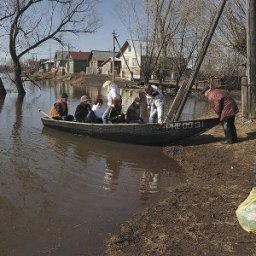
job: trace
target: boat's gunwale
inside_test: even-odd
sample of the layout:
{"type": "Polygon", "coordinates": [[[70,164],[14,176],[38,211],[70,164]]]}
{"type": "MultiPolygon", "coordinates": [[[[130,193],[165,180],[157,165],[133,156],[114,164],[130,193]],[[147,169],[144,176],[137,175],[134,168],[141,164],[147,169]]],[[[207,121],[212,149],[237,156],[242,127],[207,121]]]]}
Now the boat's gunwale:
{"type": "Polygon", "coordinates": [[[205,118],[188,120],[184,120],[167,122],[161,124],[155,123],[122,123],[112,124],[92,123],[79,122],[73,121],[57,120],[47,117],[43,117],[40,119],[45,120],[52,121],[58,123],[67,123],[85,126],[107,126],[111,127],[116,126],[114,127],[123,126],[142,126],[140,127],[151,126],[162,127],[172,123],[185,123],[192,122],[209,121],[214,121],[214,120],[218,121],[220,119],[218,118],[205,118]]]}
{"type": "Polygon", "coordinates": [[[217,125],[219,122],[218,118],[199,119],[178,121],[160,124],[130,124],[126,123],[116,124],[108,124],[86,123],[76,122],[72,121],[56,120],[42,116],[42,121],[45,126],[75,134],[81,134],[85,136],[107,140],[133,144],[148,145],[167,145],[180,140],[199,134],[203,133],[217,125]]]}

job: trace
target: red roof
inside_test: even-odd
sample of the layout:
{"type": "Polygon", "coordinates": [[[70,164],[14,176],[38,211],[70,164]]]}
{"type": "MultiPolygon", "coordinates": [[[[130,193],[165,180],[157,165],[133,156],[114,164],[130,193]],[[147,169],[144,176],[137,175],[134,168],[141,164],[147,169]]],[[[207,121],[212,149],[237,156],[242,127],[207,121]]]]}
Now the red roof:
{"type": "Polygon", "coordinates": [[[91,53],[92,52],[71,52],[70,50],[69,54],[71,59],[72,58],[74,60],[89,60],[91,53]]]}

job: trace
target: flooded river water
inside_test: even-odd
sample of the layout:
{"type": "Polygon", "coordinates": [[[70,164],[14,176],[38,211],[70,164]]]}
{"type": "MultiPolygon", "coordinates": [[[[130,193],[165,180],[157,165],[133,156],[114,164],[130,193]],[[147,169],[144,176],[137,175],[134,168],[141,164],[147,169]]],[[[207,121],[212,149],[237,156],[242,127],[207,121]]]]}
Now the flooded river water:
{"type": "MultiPolygon", "coordinates": [[[[148,147],[103,141],[57,131],[47,128],[43,128],[38,110],[40,108],[48,113],[51,106],[63,91],[69,94],[70,113],[73,113],[81,95],[87,93],[94,99],[101,91],[98,87],[77,88],[63,84],[55,86],[48,84],[40,84],[41,89],[33,85],[26,85],[27,93],[23,99],[18,97],[14,86],[8,85],[8,80],[3,80],[8,90],[6,97],[0,99],[0,224],[0,255],[17,256],[56,255],[66,256],[81,255],[104,255],[104,240],[108,234],[117,232],[120,223],[130,218],[136,213],[159,198],[166,195],[171,187],[181,181],[182,177],[179,166],[174,161],[163,154],[161,147],[148,147]]],[[[206,103],[190,100],[185,109],[186,115],[192,117],[204,109],[206,103]]],[[[124,104],[128,105],[139,92],[123,91],[124,104]]],[[[144,108],[145,117],[148,111],[144,108]]]]}

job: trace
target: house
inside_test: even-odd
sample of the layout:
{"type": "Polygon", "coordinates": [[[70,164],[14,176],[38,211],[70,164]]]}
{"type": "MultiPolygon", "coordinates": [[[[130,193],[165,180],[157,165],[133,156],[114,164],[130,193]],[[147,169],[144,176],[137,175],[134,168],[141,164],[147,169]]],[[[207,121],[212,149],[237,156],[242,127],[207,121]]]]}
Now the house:
{"type": "Polygon", "coordinates": [[[63,69],[65,70],[68,57],[68,51],[56,51],[54,57],[54,66],[57,70],[61,70],[63,69]]]}
{"type": "MultiPolygon", "coordinates": [[[[112,74],[112,67],[113,57],[110,58],[101,64],[100,69],[100,73],[105,75],[109,75],[112,74]]],[[[119,58],[115,58],[115,65],[114,63],[115,69],[115,75],[120,75],[121,65],[121,60],[119,58]]]]}
{"type": "Polygon", "coordinates": [[[143,57],[143,50],[141,46],[140,48],[140,42],[138,41],[127,40],[125,42],[115,57],[120,58],[121,62],[121,68],[120,72],[122,78],[130,78],[128,79],[138,78],[138,80],[141,76],[141,71],[140,67],[141,61],[143,57]]]}
{"type": "Polygon", "coordinates": [[[54,61],[52,61],[48,59],[40,59],[39,64],[39,70],[40,72],[51,71],[51,70],[54,66],[54,61]]]}
{"type": "MultiPolygon", "coordinates": [[[[98,73],[98,68],[102,69],[103,66],[101,65],[107,65],[104,69],[107,74],[111,74],[112,72],[112,61],[110,61],[113,56],[113,52],[111,51],[104,51],[92,50],[91,53],[90,63],[90,67],[87,69],[87,73],[96,74],[98,73]]],[[[115,61],[114,69],[116,74],[119,74],[120,72],[120,67],[119,67],[115,65],[119,62],[117,61],[115,61]]]]}
{"type": "Polygon", "coordinates": [[[84,52],[78,51],[80,52],[70,51],[64,51],[58,52],[58,50],[55,54],[54,63],[55,61],[55,67],[59,70],[65,71],[65,73],[78,73],[82,71],[86,72],[86,69],[89,65],[89,60],[91,56],[91,52],[84,52]]]}
{"type": "Polygon", "coordinates": [[[76,52],[70,51],[68,56],[67,71],[69,73],[78,73],[82,71],[86,72],[86,67],[90,66],[89,65],[89,61],[91,56],[91,52],[76,52]]]}
{"type": "MultiPolygon", "coordinates": [[[[146,42],[127,40],[123,45],[120,50],[115,57],[120,58],[121,62],[121,69],[120,73],[122,78],[137,79],[141,79],[143,76],[141,68],[141,63],[147,62],[146,61],[147,56],[146,51],[147,47],[151,48],[150,47],[150,45],[146,42]]],[[[175,77],[177,73],[177,64],[181,60],[177,60],[177,58],[168,56],[170,57],[164,58],[165,66],[160,68],[162,69],[159,71],[163,73],[165,77],[167,76],[170,78],[175,78],[175,77]]],[[[185,59],[183,59],[183,64],[185,61],[185,59]]],[[[157,73],[156,69],[155,71],[155,75],[157,73]]],[[[158,59],[161,60],[161,57],[158,59]]]]}

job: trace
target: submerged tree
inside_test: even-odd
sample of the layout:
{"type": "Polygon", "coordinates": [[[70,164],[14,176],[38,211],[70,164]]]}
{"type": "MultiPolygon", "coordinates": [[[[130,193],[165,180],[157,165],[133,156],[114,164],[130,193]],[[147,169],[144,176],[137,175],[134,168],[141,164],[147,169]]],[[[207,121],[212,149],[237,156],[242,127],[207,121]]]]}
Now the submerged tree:
{"type": "Polygon", "coordinates": [[[22,74],[21,59],[32,50],[40,46],[44,43],[50,40],[63,44],[62,34],[67,33],[71,33],[74,35],[81,33],[91,33],[95,32],[99,25],[99,21],[95,12],[95,4],[99,1],[91,0],[9,0],[5,0],[6,4],[2,6],[1,13],[11,14],[10,17],[1,23],[2,33],[9,37],[9,52],[13,63],[14,75],[14,80],[18,90],[18,94],[23,95],[26,93],[23,85],[22,74]]]}
{"type": "MultiPolygon", "coordinates": [[[[0,5],[0,23],[2,23],[3,24],[6,20],[12,16],[13,16],[14,13],[10,10],[7,10],[9,9],[5,7],[7,7],[7,3],[5,2],[1,2],[0,5]]],[[[0,96],[4,96],[6,95],[6,91],[3,83],[1,77],[0,80],[0,96]]]]}

